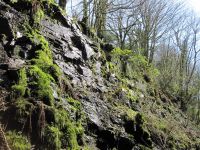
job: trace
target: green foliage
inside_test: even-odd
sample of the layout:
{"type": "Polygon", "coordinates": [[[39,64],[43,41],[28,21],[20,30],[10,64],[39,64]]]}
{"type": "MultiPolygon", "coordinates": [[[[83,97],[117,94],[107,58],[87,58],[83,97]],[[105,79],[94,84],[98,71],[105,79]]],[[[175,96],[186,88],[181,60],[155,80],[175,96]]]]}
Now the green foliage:
{"type": "Polygon", "coordinates": [[[33,104],[28,101],[27,99],[23,98],[18,98],[14,104],[16,108],[17,115],[18,115],[22,118],[24,117],[28,117],[30,114],[31,109],[33,108],[33,104]]]}
{"type": "Polygon", "coordinates": [[[44,16],[45,14],[43,8],[44,8],[43,6],[43,2],[45,2],[49,5],[48,6],[52,5],[56,5],[57,7],[57,4],[55,0],[10,0],[11,4],[14,4],[20,2],[31,3],[35,2],[34,3],[37,1],[40,6],[41,7],[38,7],[33,17],[35,22],[38,23],[39,23],[44,16]]]}
{"type": "Polygon", "coordinates": [[[81,103],[80,102],[76,100],[71,97],[69,97],[66,99],[68,103],[72,106],[72,110],[73,109],[76,111],[80,111],[81,109],[81,103]]]}
{"type": "Polygon", "coordinates": [[[61,134],[60,130],[56,127],[52,126],[47,126],[45,129],[45,139],[48,144],[47,146],[49,149],[60,150],[61,148],[61,144],[60,137],[61,139],[61,134]]]}
{"type": "MultiPolygon", "coordinates": [[[[32,119],[31,111],[33,110],[44,109],[42,112],[44,116],[43,121],[44,125],[42,128],[41,140],[45,140],[42,147],[45,148],[59,150],[63,148],[66,148],[70,150],[80,150],[77,139],[81,140],[84,132],[82,125],[83,117],[83,113],[81,109],[81,103],[70,97],[66,99],[69,104],[69,110],[65,110],[60,102],[55,103],[53,93],[52,85],[56,84],[62,74],[59,68],[53,61],[52,52],[47,41],[44,36],[42,36],[39,30],[35,29],[28,25],[24,25],[24,29],[26,33],[26,35],[30,40],[33,46],[34,54],[32,59],[28,63],[27,67],[20,70],[19,73],[19,80],[16,85],[12,87],[13,91],[18,93],[19,97],[13,104],[14,108],[16,111],[16,120],[23,124],[23,128],[26,128],[28,119],[32,119]],[[53,113],[51,122],[48,122],[45,117],[46,113],[45,109],[48,109],[53,113]],[[33,101],[33,97],[36,100],[41,101],[43,108],[39,108],[39,106],[33,101]],[[75,113],[74,118],[70,116],[68,111],[75,113]]],[[[45,10],[38,9],[34,17],[34,21],[39,22],[44,16],[45,10]]],[[[13,149],[23,150],[24,148],[20,145],[18,149],[16,145],[13,149]]],[[[30,126],[35,129],[35,122],[31,122],[30,126]]],[[[54,0],[49,0],[48,4],[54,3],[54,0]]],[[[38,1],[42,6],[44,1],[38,1]]],[[[40,112],[35,112],[37,116],[37,113],[40,117],[40,112]]],[[[58,86],[55,85],[56,91],[58,86]]],[[[31,0],[26,2],[32,2],[31,0]]],[[[24,149],[30,149],[29,147],[24,149]]]]}
{"type": "Polygon", "coordinates": [[[133,128],[132,129],[133,132],[131,132],[128,134],[137,135],[137,139],[135,136],[135,140],[137,141],[140,141],[141,138],[143,142],[146,142],[142,144],[146,145],[144,146],[152,147],[152,142],[150,137],[151,137],[149,132],[146,126],[146,121],[143,115],[143,114],[140,113],[133,110],[126,106],[122,105],[118,105],[117,107],[114,107],[115,113],[121,116],[125,117],[126,121],[131,122],[131,124],[129,124],[129,128],[133,128]],[[134,128],[137,127],[137,129],[135,132],[134,128]],[[133,133],[136,132],[136,134],[133,133]]]}
{"type": "Polygon", "coordinates": [[[168,121],[164,119],[160,119],[155,116],[151,115],[153,116],[151,116],[147,118],[145,118],[149,121],[147,122],[152,124],[150,125],[153,125],[154,128],[161,131],[166,132],[167,132],[167,128],[170,127],[168,125],[168,121]]]}
{"type": "Polygon", "coordinates": [[[107,62],[107,64],[109,68],[110,71],[113,72],[118,71],[115,69],[117,69],[113,63],[111,62],[107,62]]]}
{"type": "Polygon", "coordinates": [[[28,85],[29,86],[33,88],[34,86],[34,90],[30,93],[33,95],[36,94],[37,97],[38,95],[38,100],[42,100],[45,104],[52,105],[53,105],[53,92],[51,86],[51,82],[55,82],[55,80],[58,80],[61,75],[61,72],[58,66],[53,63],[52,55],[51,51],[49,47],[48,41],[41,35],[40,35],[39,31],[31,29],[29,26],[27,29],[27,36],[32,42],[34,44],[38,47],[35,52],[35,59],[34,57],[31,61],[31,64],[28,69],[29,69],[28,74],[30,79],[28,85]]]}
{"type": "Polygon", "coordinates": [[[133,52],[130,50],[126,50],[128,49],[123,50],[119,48],[115,48],[111,53],[113,55],[117,57],[122,56],[128,56],[133,55],[133,52]]]}
{"type": "Polygon", "coordinates": [[[154,77],[158,76],[159,72],[157,69],[150,64],[148,62],[145,57],[139,54],[134,53],[132,50],[123,50],[119,48],[115,48],[111,53],[112,57],[112,62],[111,62],[108,64],[110,69],[110,71],[114,72],[118,75],[123,77],[134,78],[140,78],[144,75],[142,74],[147,74],[150,78],[154,78],[154,77]]]}
{"type": "Polygon", "coordinates": [[[138,113],[138,112],[135,111],[126,106],[118,104],[116,105],[118,106],[114,107],[115,113],[117,113],[121,115],[124,115],[127,120],[130,120],[135,121],[135,118],[138,113]]]}
{"type": "Polygon", "coordinates": [[[82,110],[81,107],[82,109],[81,103],[77,100],[74,99],[70,97],[69,98],[68,96],[67,101],[70,105],[71,107],[71,111],[75,112],[76,116],[76,122],[74,122],[75,128],[76,126],[75,130],[77,135],[82,136],[84,132],[84,127],[83,129],[82,123],[83,123],[85,119],[85,115],[84,115],[82,110]]]}
{"type": "Polygon", "coordinates": [[[66,131],[62,138],[65,139],[67,138],[67,141],[65,142],[68,142],[68,148],[71,150],[76,150],[80,149],[78,143],[77,144],[77,139],[76,128],[74,128],[74,125],[70,122],[68,122],[67,126],[66,131]]]}
{"type": "Polygon", "coordinates": [[[138,113],[139,112],[133,111],[133,110],[129,108],[129,109],[126,110],[127,119],[130,120],[136,119],[135,118],[138,113]]]}
{"type": "Polygon", "coordinates": [[[41,8],[39,9],[38,9],[36,13],[34,15],[34,20],[37,24],[38,23],[44,18],[44,12],[41,8]]]}
{"type": "MultiPolygon", "coordinates": [[[[61,143],[61,147],[64,147],[70,150],[79,150],[80,148],[79,144],[78,146],[77,138],[82,138],[84,131],[82,124],[83,120],[85,119],[83,114],[82,113],[81,106],[80,102],[70,97],[69,97],[66,99],[70,106],[68,111],[60,107],[53,106],[52,108],[52,112],[54,115],[55,122],[54,123],[54,127],[57,127],[61,134],[59,139],[61,143]],[[69,112],[75,114],[76,118],[73,119],[77,121],[75,121],[71,120],[69,114],[69,112]]],[[[48,138],[47,136],[46,138],[48,138]]]]}
{"type": "Polygon", "coordinates": [[[127,61],[134,63],[135,66],[140,67],[143,69],[146,69],[148,67],[148,63],[145,57],[141,55],[137,54],[138,55],[134,55],[134,57],[129,58],[129,60],[127,61]]]}
{"type": "Polygon", "coordinates": [[[36,50],[36,58],[31,60],[33,61],[32,62],[38,66],[46,71],[48,71],[49,66],[53,64],[51,63],[53,63],[51,58],[48,56],[46,52],[42,50],[38,50],[37,52],[36,50]]]}
{"type": "Polygon", "coordinates": [[[69,123],[69,116],[66,110],[62,109],[55,109],[53,113],[54,113],[55,123],[60,129],[64,128],[66,125],[68,121],[69,123]]]}
{"type": "Polygon", "coordinates": [[[66,145],[69,149],[74,150],[79,149],[79,147],[77,141],[77,137],[76,128],[77,128],[73,122],[71,122],[70,118],[69,120],[69,116],[67,112],[65,111],[67,110],[61,109],[56,109],[54,110],[55,120],[55,125],[57,125],[59,129],[60,130],[62,131],[61,138],[60,136],[60,141],[62,141],[62,145],[66,145]]]}
{"type": "Polygon", "coordinates": [[[27,35],[34,44],[39,46],[41,48],[37,50],[36,49],[35,55],[36,53],[36,58],[35,58],[31,60],[33,64],[38,66],[40,68],[46,73],[50,74],[55,78],[53,79],[58,79],[60,77],[61,73],[61,72],[58,66],[53,63],[52,54],[51,50],[50,50],[48,42],[43,36],[39,34],[39,31],[35,30],[29,30],[28,34],[27,35]]]}
{"type": "Polygon", "coordinates": [[[19,1],[17,0],[10,0],[11,3],[17,3],[19,1]]]}
{"type": "Polygon", "coordinates": [[[198,124],[200,124],[200,103],[198,99],[197,100],[193,100],[188,106],[188,108],[187,113],[192,120],[193,120],[198,124]]]}
{"type": "Polygon", "coordinates": [[[26,68],[23,68],[19,70],[18,75],[19,78],[18,83],[12,86],[12,90],[16,93],[17,93],[18,96],[24,96],[26,92],[27,86],[27,81],[26,68]]]}
{"type": "Polygon", "coordinates": [[[60,69],[56,64],[52,64],[50,67],[50,71],[49,72],[55,80],[59,80],[62,74],[61,70],[60,69]]]}
{"type": "MultiPolygon", "coordinates": [[[[29,8],[32,9],[36,9],[36,11],[33,15],[32,13],[33,16],[32,17],[35,23],[39,23],[44,17],[45,16],[44,12],[42,8],[43,8],[42,6],[42,2],[47,1],[49,6],[51,3],[56,3],[52,1],[55,1],[53,0],[37,0],[39,1],[31,0],[19,0],[21,1],[17,0],[10,0],[11,4],[15,4],[19,2],[29,3],[29,4],[38,2],[37,3],[37,5],[41,5],[36,7],[38,8],[29,8]]],[[[27,8],[22,8],[25,9],[27,8]]]]}
{"type": "Polygon", "coordinates": [[[33,92],[37,94],[38,98],[43,101],[44,101],[45,104],[53,105],[53,92],[50,84],[54,81],[53,77],[51,75],[44,72],[37,66],[35,65],[29,67],[30,71],[29,69],[29,74],[32,78],[32,82],[31,82],[28,84],[32,86],[36,89],[33,92]]]}
{"type": "Polygon", "coordinates": [[[48,4],[56,4],[55,0],[47,0],[48,2],[48,4]]]}
{"type": "MultiPolygon", "coordinates": [[[[47,57],[51,58],[50,59],[52,58],[52,54],[50,49],[49,46],[48,42],[45,38],[45,37],[41,35],[39,31],[35,29],[35,30],[29,27],[28,28],[27,35],[32,42],[36,45],[40,46],[42,51],[44,51],[46,53],[47,57]]],[[[39,48],[38,52],[40,50],[39,48]]]]}
{"type": "Polygon", "coordinates": [[[11,149],[14,150],[29,150],[31,149],[31,145],[27,138],[21,134],[19,133],[14,132],[16,131],[9,131],[7,132],[6,133],[6,138],[11,149]]]}
{"type": "Polygon", "coordinates": [[[176,123],[176,121],[169,117],[161,118],[158,117],[154,115],[149,115],[151,116],[145,116],[146,119],[149,127],[151,130],[152,134],[156,135],[158,137],[153,137],[159,139],[166,139],[161,142],[165,142],[163,143],[162,144],[163,148],[169,144],[170,145],[175,148],[180,149],[187,149],[189,144],[190,146],[193,142],[188,136],[180,125],[176,123]]]}
{"type": "Polygon", "coordinates": [[[135,91],[128,89],[127,94],[127,98],[128,98],[133,102],[137,101],[139,97],[140,93],[141,94],[139,90],[137,89],[133,90],[135,91]]]}

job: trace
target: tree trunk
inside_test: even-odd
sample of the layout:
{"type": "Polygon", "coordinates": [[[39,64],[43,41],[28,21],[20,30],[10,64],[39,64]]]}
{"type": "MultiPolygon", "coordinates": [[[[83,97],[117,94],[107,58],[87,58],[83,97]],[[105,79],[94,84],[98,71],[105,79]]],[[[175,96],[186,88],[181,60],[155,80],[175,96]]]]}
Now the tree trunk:
{"type": "Polygon", "coordinates": [[[67,0],[59,0],[59,5],[63,10],[67,10],[66,9],[67,0]]]}

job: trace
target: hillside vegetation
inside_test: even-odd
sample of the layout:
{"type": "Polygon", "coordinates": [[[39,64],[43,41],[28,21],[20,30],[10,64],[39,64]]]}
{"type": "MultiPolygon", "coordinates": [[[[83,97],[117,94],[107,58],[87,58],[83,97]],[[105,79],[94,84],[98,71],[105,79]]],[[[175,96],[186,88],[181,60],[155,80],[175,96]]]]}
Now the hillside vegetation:
{"type": "MultiPolygon", "coordinates": [[[[193,108],[197,105],[194,99],[192,105],[188,105],[188,100],[192,90],[196,95],[196,88],[190,84],[188,93],[182,92],[180,96],[180,87],[174,78],[170,78],[164,62],[155,63],[144,55],[135,51],[129,47],[125,46],[120,46],[102,37],[102,27],[94,28],[90,27],[84,20],[82,22],[71,18],[52,0],[0,0],[0,109],[0,149],[7,150],[28,150],[32,149],[51,150],[59,150],[63,149],[70,150],[123,150],[174,149],[181,150],[200,149],[200,129],[197,116],[199,110],[193,108]]],[[[171,61],[167,57],[165,61],[171,61]]],[[[191,83],[198,83],[193,80],[191,83]]],[[[174,65],[174,61],[170,64],[174,65]]]]}

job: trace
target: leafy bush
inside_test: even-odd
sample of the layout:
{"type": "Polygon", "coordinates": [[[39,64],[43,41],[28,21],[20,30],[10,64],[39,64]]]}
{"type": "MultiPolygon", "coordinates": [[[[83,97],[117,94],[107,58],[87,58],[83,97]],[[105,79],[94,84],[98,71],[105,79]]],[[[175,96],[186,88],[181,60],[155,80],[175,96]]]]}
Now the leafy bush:
{"type": "Polygon", "coordinates": [[[145,74],[153,78],[153,77],[158,75],[159,73],[159,72],[153,65],[149,64],[145,57],[139,54],[134,53],[132,50],[126,50],[128,49],[123,50],[119,48],[115,48],[111,53],[112,57],[112,62],[109,63],[110,70],[120,75],[121,76],[123,76],[131,78],[140,78],[145,74]]]}

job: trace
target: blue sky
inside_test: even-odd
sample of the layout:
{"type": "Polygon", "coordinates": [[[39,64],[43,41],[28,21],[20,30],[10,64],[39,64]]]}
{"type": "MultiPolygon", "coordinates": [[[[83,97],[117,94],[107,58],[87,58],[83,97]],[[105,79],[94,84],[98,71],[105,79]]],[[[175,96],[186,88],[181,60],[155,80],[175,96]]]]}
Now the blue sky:
{"type": "Polygon", "coordinates": [[[200,0],[186,0],[186,4],[187,2],[188,4],[196,13],[200,15],[200,0]]]}
{"type": "MultiPolygon", "coordinates": [[[[186,5],[193,9],[196,14],[200,16],[200,0],[181,0],[186,3],[186,5]]],[[[71,8],[71,1],[73,5],[77,5],[81,0],[69,0],[67,7],[69,11],[71,8]]]]}

